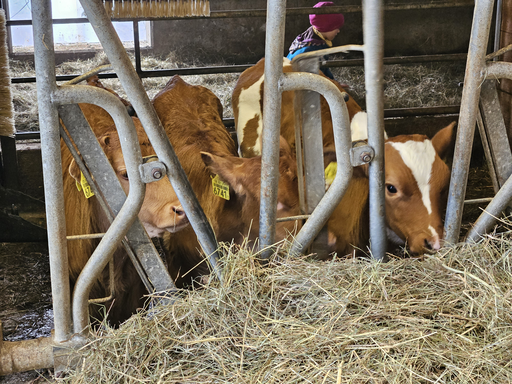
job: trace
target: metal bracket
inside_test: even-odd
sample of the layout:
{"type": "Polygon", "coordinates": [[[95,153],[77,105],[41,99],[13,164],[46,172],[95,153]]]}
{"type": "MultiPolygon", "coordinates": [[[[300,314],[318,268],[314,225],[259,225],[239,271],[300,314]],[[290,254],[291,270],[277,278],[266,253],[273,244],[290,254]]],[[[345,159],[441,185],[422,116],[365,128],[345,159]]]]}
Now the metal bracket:
{"type": "Polygon", "coordinates": [[[167,173],[165,164],[159,161],[150,161],[139,166],[139,170],[141,177],[142,182],[147,184],[162,179],[167,173]]]}
{"type": "Polygon", "coordinates": [[[375,152],[373,148],[367,144],[360,145],[356,145],[351,148],[350,153],[350,159],[351,163],[354,167],[370,163],[375,157],[375,152]]]}

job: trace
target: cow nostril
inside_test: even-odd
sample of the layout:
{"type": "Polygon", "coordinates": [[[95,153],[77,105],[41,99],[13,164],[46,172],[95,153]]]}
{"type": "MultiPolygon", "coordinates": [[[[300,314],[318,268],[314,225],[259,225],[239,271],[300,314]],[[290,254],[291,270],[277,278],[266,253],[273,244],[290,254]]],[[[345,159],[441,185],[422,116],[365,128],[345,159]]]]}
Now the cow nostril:
{"type": "Polygon", "coordinates": [[[424,245],[426,249],[431,250],[432,250],[432,246],[428,240],[426,239],[424,239],[424,245]]]}
{"type": "Polygon", "coordinates": [[[181,206],[172,206],[172,210],[176,215],[180,216],[184,216],[185,214],[185,213],[181,206]]]}

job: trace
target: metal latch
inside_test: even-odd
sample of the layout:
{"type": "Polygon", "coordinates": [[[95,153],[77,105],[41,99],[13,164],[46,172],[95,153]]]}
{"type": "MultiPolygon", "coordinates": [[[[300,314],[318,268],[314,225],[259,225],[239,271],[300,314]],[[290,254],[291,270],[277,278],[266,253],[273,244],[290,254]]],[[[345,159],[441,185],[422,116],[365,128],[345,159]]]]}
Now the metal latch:
{"type": "Polygon", "coordinates": [[[370,163],[373,159],[375,155],[375,151],[372,147],[368,145],[366,141],[358,141],[353,143],[353,145],[350,151],[350,160],[353,167],[354,167],[370,163]]]}
{"type": "Polygon", "coordinates": [[[166,174],[166,167],[164,163],[158,161],[158,157],[153,155],[154,156],[148,156],[143,158],[143,164],[139,165],[139,170],[141,177],[142,182],[146,183],[150,183],[162,179],[166,174]]]}

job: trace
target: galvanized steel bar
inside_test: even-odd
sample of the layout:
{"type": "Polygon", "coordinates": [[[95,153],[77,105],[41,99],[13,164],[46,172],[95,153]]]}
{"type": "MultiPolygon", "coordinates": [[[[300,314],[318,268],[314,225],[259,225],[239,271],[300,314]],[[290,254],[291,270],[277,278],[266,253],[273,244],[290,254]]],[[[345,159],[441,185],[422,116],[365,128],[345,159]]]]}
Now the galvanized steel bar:
{"type": "Polygon", "coordinates": [[[267,0],[267,8],[265,54],[263,112],[263,123],[264,129],[262,135],[262,152],[260,222],[259,231],[260,246],[264,251],[262,257],[267,259],[271,253],[269,246],[274,243],[276,226],[277,204],[277,197],[279,162],[279,154],[281,106],[281,97],[282,91],[279,87],[279,80],[282,76],[284,36],[285,28],[286,0],[267,0]]]}
{"type": "Polygon", "coordinates": [[[129,181],[129,192],[122,207],[80,274],[76,282],[73,297],[73,320],[74,332],[80,334],[87,328],[89,318],[88,313],[88,303],[89,293],[97,277],[108,263],[115,250],[136,218],[144,199],[145,185],[141,180],[138,168],[142,161],[138,138],[133,121],[126,112],[120,100],[106,91],[96,87],[78,86],[63,86],[55,91],[52,99],[55,104],[73,104],[84,102],[101,105],[113,118],[119,133],[120,141],[129,181]]]}
{"type": "Polygon", "coordinates": [[[169,171],[168,176],[177,195],[198,238],[199,243],[207,256],[215,274],[220,279],[221,275],[218,265],[217,243],[212,229],[191,187],[158,117],[128,56],[101,2],[89,0],[81,0],[81,4],[124,88],[148,136],[159,159],[164,162],[169,171]]]}
{"type": "Polygon", "coordinates": [[[499,61],[497,62],[492,62],[488,63],[485,69],[485,78],[490,80],[495,79],[505,78],[511,80],[512,80],[512,63],[499,61]]]}
{"type": "Polygon", "coordinates": [[[485,209],[475,223],[473,227],[469,232],[466,239],[467,242],[478,241],[482,235],[489,231],[496,222],[499,216],[512,201],[512,177],[509,177],[505,183],[485,209]]]}
{"type": "MultiPolygon", "coordinates": [[[[325,194],[324,158],[323,153],[323,140],[321,114],[320,95],[314,91],[302,91],[297,92],[296,103],[298,103],[296,110],[301,116],[301,125],[303,146],[306,201],[307,214],[311,214],[322,198],[325,194]]],[[[318,234],[311,246],[311,252],[316,253],[320,259],[328,256],[328,232],[325,226],[318,234]]],[[[306,72],[318,74],[320,67],[320,61],[318,57],[313,57],[309,59],[296,60],[292,62],[292,66],[295,72],[306,72]]]]}
{"type": "Polygon", "coordinates": [[[384,122],[383,79],[384,33],[383,23],[384,17],[383,1],[379,0],[363,0],[363,27],[366,93],[366,105],[368,117],[368,144],[375,150],[375,156],[369,166],[369,193],[370,215],[370,246],[372,257],[378,260],[382,260],[385,254],[387,246],[385,214],[384,173],[384,122]]]}
{"type": "Polygon", "coordinates": [[[340,202],[347,188],[351,178],[353,169],[350,159],[351,140],[349,116],[345,102],[339,89],[330,81],[316,74],[292,72],[284,74],[280,82],[280,88],[284,91],[313,90],[321,94],[327,101],[331,110],[337,162],[337,172],[334,181],[299,232],[294,238],[291,249],[291,253],[304,253],[331,215],[334,209],[340,202]]]}
{"type": "MultiPolygon", "coordinates": [[[[81,154],[89,169],[96,177],[93,182],[89,181],[90,186],[97,186],[99,190],[94,191],[97,196],[101,207],[111,222],[121,209],[126,199],[126,195],[114,171],[78,105],[72,104],[59,107],[59,113],[78,150],[81,154]]],[[[123,245],[143,282],[149,292],[170,290],[176,288],[163,262],[140,221],[136,218],[123,241],[123,245]]],[[[132,119],[124,117],[120,120],[118,116],[125,116],[124,109],[118,98],[106,91],[96,87],[80,86],[73,87],[63,87],[61,97],[75,100],[84,100],[89,103],[95,102],[111,112],[117,109],[117,125],[120,137],[126,137],[124,133],[127,128],[135,130],[132,119]]],[[[136,163],[135,167],[139,171],[143,160],[140,154],[138,137],[135,143],[123,141],[121,143],[132,146],[135,151],[136,163]]],[[[76,162],[82,166],[80,158],[76,162]]],[[[140,171],[138,179],[142,181],[140,171]]]]}
{"type": "Polygon", "coordinates": [[[60,144],[59,119],[56,108],[51,101],[52,94],[56,91],[54,45],[51,18],[51,4],[49,0],[32,0],[32,7],[35,65],[37,81],[37,92],[41,138],[41,152],[43,160],[43,169],[47,226],[54,319],[55,332],[54,339],[55,343],[62,343],[70,339],[72,335],[71,314],[69,305],[70,295],[66,233],[62,171],[60,144]]]}
{"type": "Polygon", "coordinates": [[[504,119],[496,87],[496,80],[486,80],[481,84],[480,91],[480,104],[481,118],[483,123],[480,132],[480,136],[485,150],[487,145],[489,154],[486,152],[490,172],[493,180],[497,180],[495,192],[507,181],[512,172],[512,153],[507,134],[507,130],[504,119]]]}
{"type": "MultiPolygon", "coordinates": [[[[484,0],[476,0],[466,68],[466,74],[463,89],[454,156],[445,223],[445,241],[450,244],[458,243],[463,210],[463,203],[465,194],[475,127],[481,83],[485,78],[484,69],[486,68],[485,59],[494,1],[484,0]]],[[[490,63],[493,67],[497,63],[490,63]]]]}

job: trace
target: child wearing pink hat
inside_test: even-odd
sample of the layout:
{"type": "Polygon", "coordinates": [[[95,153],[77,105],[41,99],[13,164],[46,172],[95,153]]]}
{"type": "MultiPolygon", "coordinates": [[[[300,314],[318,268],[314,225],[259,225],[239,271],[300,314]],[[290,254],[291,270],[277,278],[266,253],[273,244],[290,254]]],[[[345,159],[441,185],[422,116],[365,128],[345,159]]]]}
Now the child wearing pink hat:
{"type": "MultiPolygon", "coordinates": [[[[344,15],[339,13],[337,14],[310,14],[309,17],[311,27],[304,32],[297,36],[291,45],[287,57],[290,60],[297,55],[306,52],[324,49],[332,47],[332,41],[340,31],[340,30],[344,24],[344,15]]],[[[330,1],[322,1],[313,6],[317,8],[328,6],[334,6],[335,4],[330,1]]],[[[321,69],[325,75],[333,79],[334,79],[331,71],[327,67],[322,67],[321,69]]]]}

